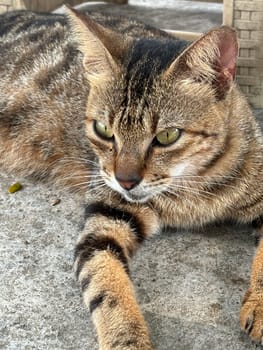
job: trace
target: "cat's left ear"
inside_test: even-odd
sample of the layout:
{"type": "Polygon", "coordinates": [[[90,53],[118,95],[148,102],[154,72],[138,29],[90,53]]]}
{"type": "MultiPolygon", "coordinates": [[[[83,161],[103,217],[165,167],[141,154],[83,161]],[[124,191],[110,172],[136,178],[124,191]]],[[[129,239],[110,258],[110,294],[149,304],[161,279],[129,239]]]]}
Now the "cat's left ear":
{"type": "Polygon", "coordinates": [[[192,81],[211,84],[215,90],[217,99],[223,99],[234,79],[236,64],[238,53],[238,46],[236,33],[232,28],[225,26],[221,27],[210,31],[194,42],[187,48],[180,55],[170,66],[164,74],[165,76],[169,76],[172,74],[180,75],[182,74],[188,76],[189,81],[192,81]]]}
{"type": "Polygon", "coordinates": [[[129,38],[124,38],[119,34],[97,23],[89,16],[84,13],[75,10],[67,6],[65,6],[66,13],[68,17],[72,32],[80,50],[83,54],[83,63],[88,79],[91,83],[95,84],[109,80],[119,71],[119,66],[118,62],[124,55],[129,43],[129,38]]]}

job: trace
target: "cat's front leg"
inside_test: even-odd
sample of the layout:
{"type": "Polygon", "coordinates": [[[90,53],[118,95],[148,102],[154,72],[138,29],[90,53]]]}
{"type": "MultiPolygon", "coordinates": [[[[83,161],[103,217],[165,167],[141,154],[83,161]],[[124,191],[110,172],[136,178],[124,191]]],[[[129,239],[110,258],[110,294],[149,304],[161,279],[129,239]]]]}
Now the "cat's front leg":
{"type": "Polygon", "coordinates": [[[253,263],[251,275],[250,286],[246,293],[244,297],[240,315],[240,319],[241,327],[246,333],[248,333],[252,340],[259,342],[263,344],[263,236],[262,238],[263,230],[263,226],[257,229],[260,235],[260,239],[259,243],[253,263]]]}
{"type": "Polygon", "coordinates": [[[134,252],[147,236],[158,229],[158,220],[154,213],[148,208],[119,209],[100,203],[90,205],[87,209],[87,219],[84,230],[76,246],[75,253],[75,271],[81,286],[85,305],[89,308],[97,331],[100,350],[151,350],[152,348],[146,324],[136,301],[135,294],[129,275],[129,261],[134,252]]]}

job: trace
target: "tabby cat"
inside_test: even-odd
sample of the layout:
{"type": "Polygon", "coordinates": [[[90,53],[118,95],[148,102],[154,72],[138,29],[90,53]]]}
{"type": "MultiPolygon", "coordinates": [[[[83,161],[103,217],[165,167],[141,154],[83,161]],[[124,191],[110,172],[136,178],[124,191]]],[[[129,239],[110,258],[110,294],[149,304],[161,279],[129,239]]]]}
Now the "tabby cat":
{"type": "MultiPolygon", "coordinates": [[[[178,40],[161,31],[136,22],[94,14],[90,16],[67,8],[67,16],[24,12],[7,13],[0,16],[0,168],[7,172],[54,182],[82,192],[86,197],[86,223],[75,249],[75,271],[82,290],[84,302],[90,311],[97,331],[100,350],[148,350],[152,349],[146,324],[138,306],[129,273],[130,260],[143,241],[166,226],[183,227],[198,227],[211,222],[229,220],[241,223],[253,223],[262,234],[263,188],[261,180],[263,169],[263,142],[260,130],[245,99],[233,81],[238,50],[236,35],[232,29],[224,26],[210,31],[192,44],[178,40]]],[[[241,312],[241,327],[256,341],[263,341],[263,241],[260,240],[252,271],[251,284],[245,296],[241,312]]]]}

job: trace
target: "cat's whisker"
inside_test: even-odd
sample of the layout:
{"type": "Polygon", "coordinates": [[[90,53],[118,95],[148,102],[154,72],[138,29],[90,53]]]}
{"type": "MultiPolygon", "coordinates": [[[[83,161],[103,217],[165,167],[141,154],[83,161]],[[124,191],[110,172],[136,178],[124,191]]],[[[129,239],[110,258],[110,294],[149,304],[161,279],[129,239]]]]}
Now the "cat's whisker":
{"type": "Polygon", "coordinates": [[[189,193],[194,195],[201,196],[208,199],[208,198],[215,197],[219,197],[213,193],[203,190],[195,189],[184,186],[178,185],[174,185],[173,187],[173,183],[171,187],[171,184],[166,190],[166,192],[173,193],[175,192],[170,190],[177,190],[189,193]]]}
{"type": "Polygon", "coordinates": [[[182,189],[186,189],[192,192],[193,191],[197,193],[199,193],[199,192],[214,196],[215,196],[215,194],[210,192],[210,191],[205,190],[197,187],[192,187],[181,184],[171,183],[173,184],[169,184],[168,187],[169,188],[182,189]]]}
{"type": "Polygon", "coordinates": [[[231,179],[235,179],[242,178],[242,175],[239,176],[241,177],[236,176],[228,175],[221,176],[219,177],[203,175],[190,175],[184,174],[186,175],[177,176],[170,176],[170,178],[177,179],[199,178],[203,180],[208,179],[210,182],[210,180],[219,181],[231,179]]]}
{"type": "MultiPolygon", "coordinates": [[[[72,178],[68,179],[59,179],[61,180],[57,183],[67,185],[70,187],[78,186],[76,185],[78,184],[85,183],[87,185],[91,184],[93,180],[92,179],[88,180],[89,179],[85,180],[81,178],[80,179],[76,178],[72,178]]],[[[102,179],[101,181],[93,182],[93,186],[99,185],[103,183],[102,179]]]]}
{"type": "Polygon", "coordinates": [[[76,182],[71,185],[71,187],[83,186],[88,187],[93,186],[95,190],[99,188],[104,186],[104,187],[108,186],[104,183],[106,182],[102,179],[86,179],[88,180],[76,182]]]}
{"type": "MultiPolygon", "coordinates": [[[[163,192],[165,193],[160,193],[158,194],[159,198],[160,198],[166,201],[167,199],[167,193],[163,192]]],[[[173,194],[174,197],[177,198],[180,196],[177,194],[173,194]]],[[[153,208],[154,210],[154,205],[153,208]]]]}
{"type": "MultiPolygon", "coordinates": [[[[96,183],[95,182],[96,187],[95,190],[99,189],[103,187],[107,187],[108,186],[104,183],[98,183],[100,184],[96,183]]],[[[89,184],[94,185],[92,182],[89,184]]]]}
{"type": "Polygon", "coordinates": [[[106,185],[105,180],[102,178],[98,178],[100,179],[93,178],[95,179],[92,179],[91,178],[90,183],[95,184],[102,184],[106,185]]]}
{"type": "MultiPolygon", "coordinates": [[[[105,187],[107,187],[107,185],[103,185],[105,186],[97,187],[96,188],[96,193],[95,191],[94,196],[99,197],[104,195],[105,193],[105,187]],[[99,192],[98,190],[99,188],[99,192]]],[[[111,194],[111,191],[110,192],[111,194]]]]}
{"type": "Polygon", "coordinates": [[[65,181],[67,180],[80,179],[91,179],[89,180],[97,179],[101,181],[103,181],[103,178],[98,175],[84,175],[78,174],[80,175],[75,175],[64,177],[61,179],[65,181]]]}
{"type": "MultiPolygon", "coordinates": [[[[186,180],[184,181],[188,184],[187,185],[195,184],[200,185],[206,186],[204,187],[211,186],[218,186],[223,187],[236,189],[236,186],[231,185],[223,183],[217,182],[208,182],[196,181],[190,180],[186,180]]],[[[182,183],[181,179],[180,181],[179,179],[178,182],[182,183]]]]}
{"type": "MultiPolygon", "coordinates": [[[[179,192],[175,192],[170,190],[165,191],[164,193],[170,194],[170,195],[181,198],[183,194],[184,193],[189,194],[192,196],[190,197],[195,197],[199,199],[209,199],[211,198],[206,195],[201,193],[192,192],[188,191],[185,189],[181,189],[180,194],[179,192]]],[[[184,196],[184,201],[190,201],[190,198],[187,198],[190,196],[184,196]]]]}
{"type": "Polygon", "coordinates": [[[69,186],[71,190],[72,189],[79,187],[87,188],[88,184],[88,182],[82,182],[70,183],[70,184],[66,182],[62,181],[58,184],[66,185],[65,184],[69,186]]]}
{"type": "Polygon", "coordinates": [[[97,183],[93,184],[92,182],[90,183],[88,183],[89,187],[94,189],[95,191],[100,188],[108,186],[104,184],[106,183],[97,183]]]}
{"type": "MultiPolygon", "coordinates": [[[[104,190],[106,186],[104,186],[102,187],[101,188],[98,192],[94,193],[97,195],[102,195],[106,192],[104,190]]],[[[96,190],[97,190],[97,189],[96,188],[96,190]]]]}
{"type": "MultiPolygon", "coordinates": [[[[178,190],[191,193],[200,196],[200,195],[204,196],[204,194],[207,198],[213,197],[211,196],[217,197],[217,195],[209,191],[207,191],[202,188],[197,188],[188,186],[186,186],[192,182],[188,181],[190,182],[187,181],[187,185],[185,185],[184,185],[181,180],[179,183],[175,183],[175,182],[167,184],[168,183],[160,183],[160,181],[156,181],[151,183],[146,186],[150,189],[156,189],[157,186],[162,187],[160,188],[165,187],[165,190],[161,192],[167,192],[167,188],[178,190]]],[[[200,184],[205,185],[203,182],[193,181],[192,184],[200,184]]],[[[156,194],[153,193],[153,196],[157,194],[160,192],[157,189],[156,194]]]]}
{"type": "Polygon", "coordinates": [[[49,166],[52,166],[59,163],[75,164],[77,163],[82,165],[86,165],[89,164],[93,165],[97,168],[99,168],[98,162],[83,158],[67,157],[62,157],[64,158],[57,159],[50,163],[49,166]]]}

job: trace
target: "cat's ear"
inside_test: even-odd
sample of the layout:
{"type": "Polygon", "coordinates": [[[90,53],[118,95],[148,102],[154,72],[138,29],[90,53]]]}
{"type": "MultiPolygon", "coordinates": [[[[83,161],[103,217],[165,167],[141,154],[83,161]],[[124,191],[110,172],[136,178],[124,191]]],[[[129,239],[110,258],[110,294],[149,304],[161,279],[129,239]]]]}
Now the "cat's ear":
{"type": "Polygon", "coordinates": [[[221,99],[224,98],[234,78],[237,58],[238,54],[238,47],[236,33],[232,28],[225,26],[221,27],[210,31],[194,42],[180,54],[180,56],[175,60],[164,74],[167,76],[174,74],[178,75],[186,73],[190,82],[191,81],[209,83],[215,90],[217,99],[221,99]]]}
{"type": "Polygon", "coordinates": [[[109,80],[119,71],[118,61],[122,58],[128,45],[128,38],[124,38],[119,34],[106,28],[92,20],[90,16],[75,10],[65,5],[66,12],[76,41],[80,50],[83,54],[83,63],[89,81],[93,83],[97,83],[102,81],[109,80]]]}

